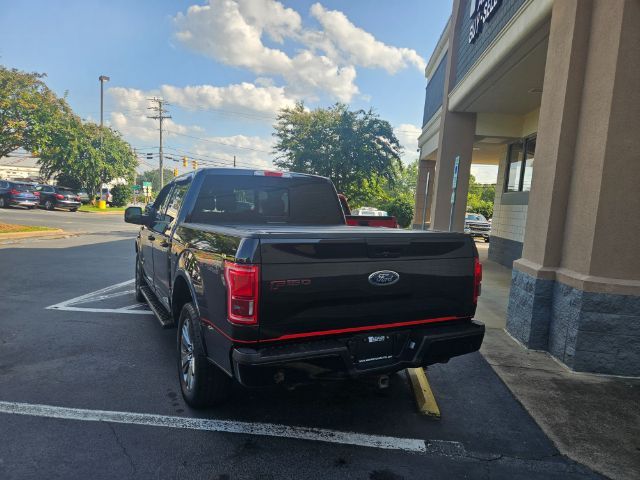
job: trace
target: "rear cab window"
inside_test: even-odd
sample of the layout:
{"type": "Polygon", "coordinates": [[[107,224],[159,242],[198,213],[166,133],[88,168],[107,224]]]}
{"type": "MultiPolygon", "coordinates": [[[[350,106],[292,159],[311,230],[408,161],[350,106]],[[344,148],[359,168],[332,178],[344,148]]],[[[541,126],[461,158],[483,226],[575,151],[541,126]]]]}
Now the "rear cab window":
{"type": "Polygon", "coordinates": [[[279,177],[240,175],[218,175],[212,174],[205,177],[189,220],[194,223],[217,224],[280,224],[303,225],[335,225],[344,224],[344,217],[334,188],[331,183],[321,178],[297,176],[291,177],[279,177]]]}

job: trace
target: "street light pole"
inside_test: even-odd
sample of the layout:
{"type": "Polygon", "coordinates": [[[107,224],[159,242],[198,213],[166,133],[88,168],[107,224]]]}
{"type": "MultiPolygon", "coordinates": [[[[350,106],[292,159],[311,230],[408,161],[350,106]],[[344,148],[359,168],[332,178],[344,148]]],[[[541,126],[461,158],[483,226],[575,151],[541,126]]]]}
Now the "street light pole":
{"type": "MultiPolygon", "coordinates": [[[[100,87],[100,147],[102,150],[102,139],[103,117],[103,100],[104,86],[104,82],[110,80],[110,77],[103,75],[99,75],[100,87]]],[[[102,198],[102,184],[99,187],[100,194],[100,198],[102,198]]],[[[108,201],[108,194],[106,199],[108,201]]]]}
{"type": "Polygon", "coordinates": [[[103,90],[104,82],[110,80],[110,77],[104,75],[100,75],[102,76],[99,76],[100,86],[100,127],[103,127],[103,90]]]}

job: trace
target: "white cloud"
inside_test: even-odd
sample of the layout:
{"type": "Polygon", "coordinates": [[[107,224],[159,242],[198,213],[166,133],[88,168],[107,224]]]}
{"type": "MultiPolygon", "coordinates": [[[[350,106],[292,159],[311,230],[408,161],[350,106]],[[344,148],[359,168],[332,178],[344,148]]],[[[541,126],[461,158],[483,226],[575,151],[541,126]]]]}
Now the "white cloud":
{"type": "MultiPolygon", "coordinates": [[[[174,19],[177,29],[175,36],[181,42],[193,50],[229,65],[244,67],[258,73],[268,73],[272,74],[288,70],[291,65],[291,60],[285,53],[280,50],[267,47],[263,44],[261,38],[264,26],[261,22],[249,23],[249,18],[242,15],[238,2],[230,0],[210,0],[209,4],[201,6],[197,5],[189,7],[186,13],[178,13],[174,19]]],[[[273,29],[281,35],[284,31],[276,24],[273,29]]],[[[247,11],[250,7],[246,7],[242,10],[247,11]]]]}
{"type": "Polygon", "coordinates": [[[402,157],[403,162],[408,163],[415,161],[418,157],[417,149],[418,147],[418,138],[422,130],[414,124],[400,124],[394,128],[394,132],[404,150],[402,157]]]}
{"type": "MultiPolygon", "coordinates": [[[[137,89],[117,87],[107,89],[113,101],[113,110],[110,115],[110,124],[128,138],[132,137],[144,141],[158,140],[158,121],[149,117],[153,113],[147,108],[151,103],[148,99],[158,92],[146,92],[137,89]]],[[[177,134],[190,134],[202,132],[202,128],[198,126],[190,126],[179,124],[170,119],[166,119],[163,126],[167,131],[167,137],[177,134]]]]}
{"type": "Polygon", "coordinates": [[[274,114],[282,108],[292,106],[295,102],[293,98],[288,97],[283,87],[269,86],[257,86],[251,83],[245,82],[239,84],[234,84],[223,87],[208,85],[203,85],[180,87],[168,85],[161,85],[160,91],[163,98],[173,104],[191,110],[212,108],[210,109],[226,108],[270,114],[274,114]]]}
{"type": "MultiPolygon", "coordinates": [[[[195,143],[191,149],[194,154],[202,156],[205,160],[209,160],[218,163],[210,166],[221,166],[225,165],[232,166],[234,154],[235,155],[238,168],[273,168],[272,157],[271,151],[273,146],[273,139],[269,137],[265,138],[256,136],[234,135],[232,136],[213,136],[207,137],[195,143]]],[[[207,162],[201,162],[206,167],[207,162]]]]}
{"type": "MultiPolygon", "coordinates": [[[[299,99],[315,100],[322,94],[347,103],[360,91],[355,83],[357,66],[381,68],[393,73],[411,64],[424,69],[424,60],[412,49],[391,47],[377,40],[369,33],[351,23],[342,12],[326,10],[319,3],[312,6],[311,13],[320,23],[324,30],[320,31],[304,28],[299,13],[275,0],[209,0],[208,4],[191,6],[185,13],[175,15],[176,39],[190,49],[228,65],[245,68],[262,76],[260,80],[262,87],[268,81],[265,76],[278,76],[284,81],[286,93],[299,99]],[[282,50],[265,45],[262,39],[265,35],[279,44],[289,40],[302,46],[295,55],[290,56],[282,50]]],[[[276,85],[271,78],[271,86],[276,85]]]]}
{"type": "Polygon", "coordinates": [[[292,69],[284,75],[288,85],[287,89],[292,95],[309,100],[317,100],[317,92],[323,92],[342,102],[350,102],[353,96],[360,92],[355,84],[356,72],[355,68],[351,65],[340,67],[333,60],[326,56],[317,56],[308,50],[304,50],[293,58],[292,69]]]}
{"type": "Polygon", "coordinates": [[[291,8],[287,8],[279,2],[272,0],[254,1],[256,0],[237,0],[239,10],[243,17],[251,24],[265,31],[271,39],[279,43],[283,43],[285,38],[296,34],[302,29],[302,21],[300,16],[296,11],[291,8]]]}
{"type": "MultiPolygon", "coordinates": [[[[262,75],[274,75],[282,77],[287,85],[287,91],[295,94],[297,98],[315,99],[318,92],[324,92],[339,100],[348,102],[358,90],[354,83],[356,70],[348,66],[340,67],[331,59],[325,56],[316,56],[306,49],[292,58],[283,51],[265,46],[262,40],[263,33],[280,43],[286,38],[298,38],[301,30],[301,20],[297,12],[273,0],[258,2],[250,0],[210,0],[208,5],[190,7],[185,14],[178,13],[174,20],[177,27],[176,38],[189,48],[226,64],[245,68],[262,75]]],[[[266,79],[261,77],[263,85],[266,79]]]]}
{"type": "Polygon", "coordinates": [[[425,69],[425,61],[412,49],[389,46],[378,40],[371,34],[356,26],[347,18],[345,14],[339,11],[325,9],[319,2],[311,6],[311,14],[316,18],[323,28],[323,34],[335,47],[347,56],[347,60],[358,66],[382,68],[391,73],[395,73],[399,70],[412,64],[421,71],[425,69]]]}

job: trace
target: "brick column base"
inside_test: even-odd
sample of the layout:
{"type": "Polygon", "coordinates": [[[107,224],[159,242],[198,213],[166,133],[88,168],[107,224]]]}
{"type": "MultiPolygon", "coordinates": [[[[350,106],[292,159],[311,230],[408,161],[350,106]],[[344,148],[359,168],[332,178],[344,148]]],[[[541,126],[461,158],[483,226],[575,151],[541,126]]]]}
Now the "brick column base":
{"type": "Polygon", "coordinates": [[[529,348],[547,351],[574,371],[633,376],[640,376],[640,296],[624,295],[583,291],[555,280],[538,279],[514,268],[507,315],[507,331],[529,348]]]}

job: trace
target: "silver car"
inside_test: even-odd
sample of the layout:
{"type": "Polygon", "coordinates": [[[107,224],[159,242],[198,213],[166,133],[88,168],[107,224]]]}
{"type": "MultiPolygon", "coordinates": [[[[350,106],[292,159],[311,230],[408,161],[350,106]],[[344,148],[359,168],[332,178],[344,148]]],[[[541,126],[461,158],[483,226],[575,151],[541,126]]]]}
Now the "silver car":
{"type": "Polygon", "coordinates": [[[479,237],[483,238],[485,242],[490,242],[491,225],[482,214],[476,213],[466,213],[465,217],[464,232],[469,234],[473,237],[479,237]]]}

